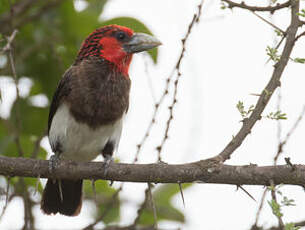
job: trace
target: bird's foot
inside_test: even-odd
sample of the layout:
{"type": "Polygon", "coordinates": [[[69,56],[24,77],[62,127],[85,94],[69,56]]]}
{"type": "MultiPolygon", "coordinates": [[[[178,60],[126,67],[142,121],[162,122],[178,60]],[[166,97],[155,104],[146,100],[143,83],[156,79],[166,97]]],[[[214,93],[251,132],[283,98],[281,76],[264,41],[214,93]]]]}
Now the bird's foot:
{"type": "Polygon", "coordinates": [[[160,159],[159,159],[157,163],[158,164],[163,165],[167,165],[169,164],[165,162],[160,159]]]}
{"type": "Polygon", "coordinates": [[[54,172],[56,168],[59,164],[60,159],[58,155],[52,155],[49,160],[49,172],[52,173],[54,172]]]}
{"type": "Polygon", "coordinates": [[[112,156],[107,154],[107,155],[104,156],[104,176],[106,176],[108,172],[110,165],[113,161],[113,160],[112,156]]]}

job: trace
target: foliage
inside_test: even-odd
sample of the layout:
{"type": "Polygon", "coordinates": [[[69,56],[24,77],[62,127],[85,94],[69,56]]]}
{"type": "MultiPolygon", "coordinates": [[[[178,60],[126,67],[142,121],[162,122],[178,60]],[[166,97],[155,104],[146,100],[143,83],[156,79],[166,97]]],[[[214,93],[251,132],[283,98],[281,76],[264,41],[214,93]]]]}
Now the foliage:
{"type": "Polygon", "coordinates": [[[246,118],[251,114],[254,109],[254,105],[250,105],[248,109],[246,109],[243,102],[242,101],[238,101],[237,105],[236,106],[236,107],[240,113],[240,114],[244,120],[246,118]]]}
{"type": "MultiPolygon", "coordinates": [[[[290,199],[286,196],[280,191],[281,185],[276,187],[274,186],[269,186],[268,189],[272,192],[274,192],[274,197],[276,193],[278,195],[279,195],[281,199],[280,203],[278,203],[275,199],[271,199],[271,201],[268,201],[268,203],[272,210],[272,212],[276,217],[281,218],[282,218],[284,214],[283,213],[281,209],[282,207],[295,206],[296,206],[294,199],[290,199]]],[[[301,228],[294,225],[296,224],[292,223],[287,223],[284,225],[284,229],[287,230],[297,230],[301,228]]]]}
{"type": "Polygon", "coordinates": [[[278,54],[278,50],[269,46],[267,46],[266,50],[267,54],[270,58],[272,60],[275,62],[278,62],[280,59],[280,55],[278,54]]]}
{"type": "Polygon", "coordinates": [[[285,120],[287,119],[287,115],[286,113],[282,113],[280,110],[275,112],[270,112],[266,117],[266,118],[274,120],[285,120]]]}

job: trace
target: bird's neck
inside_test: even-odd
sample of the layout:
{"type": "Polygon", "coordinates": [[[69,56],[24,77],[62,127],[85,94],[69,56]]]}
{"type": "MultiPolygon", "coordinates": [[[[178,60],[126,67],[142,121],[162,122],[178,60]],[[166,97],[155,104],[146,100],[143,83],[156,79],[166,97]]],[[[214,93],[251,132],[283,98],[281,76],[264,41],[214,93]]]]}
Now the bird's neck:
{"type": "Polygon", "coordinates": [[[129,67],[132,59],[132,54],[127,54],[129,55],[114,55],[104,56],[104,58],[114,65],[114,69],[119,73],[123,75],[124,77],[128,78],[129,74],[128,76],[129,67]]]}

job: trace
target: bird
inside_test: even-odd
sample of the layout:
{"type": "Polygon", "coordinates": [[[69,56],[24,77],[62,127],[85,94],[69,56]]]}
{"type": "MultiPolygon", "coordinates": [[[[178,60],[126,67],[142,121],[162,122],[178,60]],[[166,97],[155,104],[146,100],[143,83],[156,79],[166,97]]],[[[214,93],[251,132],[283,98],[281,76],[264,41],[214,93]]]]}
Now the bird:
{"type": "MultiPolygon", "coordinates": [[[[118,25],[108,25],[95,30],[84,40],[72,65],[66,71],[59,82],[50,106],[48,122],[48,136],[51,148],[54,153],[50,160],[50,170],[56,170],[56,164],[60,160],[71,160],[77,162],[87,162],[91,161],[101,154],[108,165],[119,144],[124,118],[129,106],[129,95],[131,82],[128,72],[133,54],[151,49],[162,44],[156,37],[143,33],[136,33],[130,28],[118,25]]],[[[82,180],[63,179],[49,178],[42,194],[41,205],[42,212],[49,215],[58,213],[68,216],[77,216],[80,212],[82,205],[82,180]]]]}

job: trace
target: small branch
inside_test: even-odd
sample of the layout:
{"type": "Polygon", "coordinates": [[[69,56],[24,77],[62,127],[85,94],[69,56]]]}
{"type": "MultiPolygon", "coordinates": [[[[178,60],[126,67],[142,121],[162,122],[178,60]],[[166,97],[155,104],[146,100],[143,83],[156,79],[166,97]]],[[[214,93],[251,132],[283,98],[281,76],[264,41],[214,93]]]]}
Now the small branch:
{"type": "MultiPolygon", "coordinates": [[[[275,187],[271,179],[271,185],[273,188],[271,191],[271,196],[275,203],[279,205],[280,206],[278,203],[276,195],[275,187]]],[[[278,219],[279,227],[281,230],[284,230],[284,226],[285,226],[281,216],[280,215],[276,215],[277,219],[278,219]]]]}
{"type": "Polygon", "coordinates": [[[295,42],[300,38],[303,36],[305,36],[305,31],[302,32],[302,33],[298,35],[295,39],[295,42]]]}
{"type": "Polygon", "coordinates": [[[192,19],[188,27],[187,33],[186,33],[185,37],[181,40],[182,42],[182,49],[179,57],[175,67],[174,72],[178,71],[177,72],[177,76],[174,82],[174,90],[172,102],[170,106],[168,107],[169,109],[169,117],[166,123],[166,127],[165,130],[161,144],[157,147],[158,155],[158,160],[161,161],[161,155],[163,148],[165,144],[168,139],[168,135],[172,120],[174,119],[173,114],[175,106],[177,103],[177,96],[179,80],[182,74],[181,73],[180,66],[186,50],[186,46],[185,45],[188,40],[193,28],[196,23],[199,23],[199,20],[202,12],[202,8],[204,1],[205,0],[202,0],[200,4],[198,6],[198,12],[194,14],[192,19]]]}
{"type": "Polygon", "coordinates": [[[289,7],[291,4],[291,0],[288,1],[282,4],[278,4],[274,6],[258,7],[260,6],[251,6],[247,5],[243,2],[239,3],[236,3],[232,1],[228,0],[222,0],[222,1],[227,3],[228,4],[228,8],[232,8],[231,9],[235,7],[245,9],[252,11],[261,11],[273,13],[277,10],[278,10],[289,7]]]}
{"type": "Polygon", "coordinates": [[[253,11],[252,13],[266,23],[271,26],[275,29],[279,31],[283,34],[284,38],[286,36],[286,32],[284,31],[280,28],[267,20],[258,14],[253,11]]]}
{"type": "Polygon", "coordinates": [[[143,201],[137,211],[137,215],[132,225],[130,226],[136,227],[138,224],[141,216],[147,205],[149,197],[149,184],[147,188],[145,191],[145,196],[143,201]]]}
{"type": "Polygon", "coordinates": [[[154,225],[153,225],[155,230],[159,229],[158,228],[157,212],[155,203],[153,197],[152,193],[152,189],[153,185],[150,183],[148,183],[148,191],[147,196],[149,197],[150,203],[153,213],[154,221],[154,225]]]}
{"type": "Polygon", "coordinates": [[[284,146],[286,145],[289,140],[291,136],[295,131],[299,124],[303,118],[305,113],[305,106],[303,106],[303,108],[299,116],[289,131],[286,135],[286,136],[283,141],[280,142],[278,146],[278,150],[276,156],[274,158],[275,165],[280,155],[283,151],[284,146]]]}
{"type": "Polygon", "coordinates": [[[268,190],[267,187],[264,191],[260,201],[260,204],[256,214],[255,221],[256,222],[252,225],[251,230],[259,229],[257,225],[258,223],[259,218],[263,208],[265,200],[268,190]]]}

